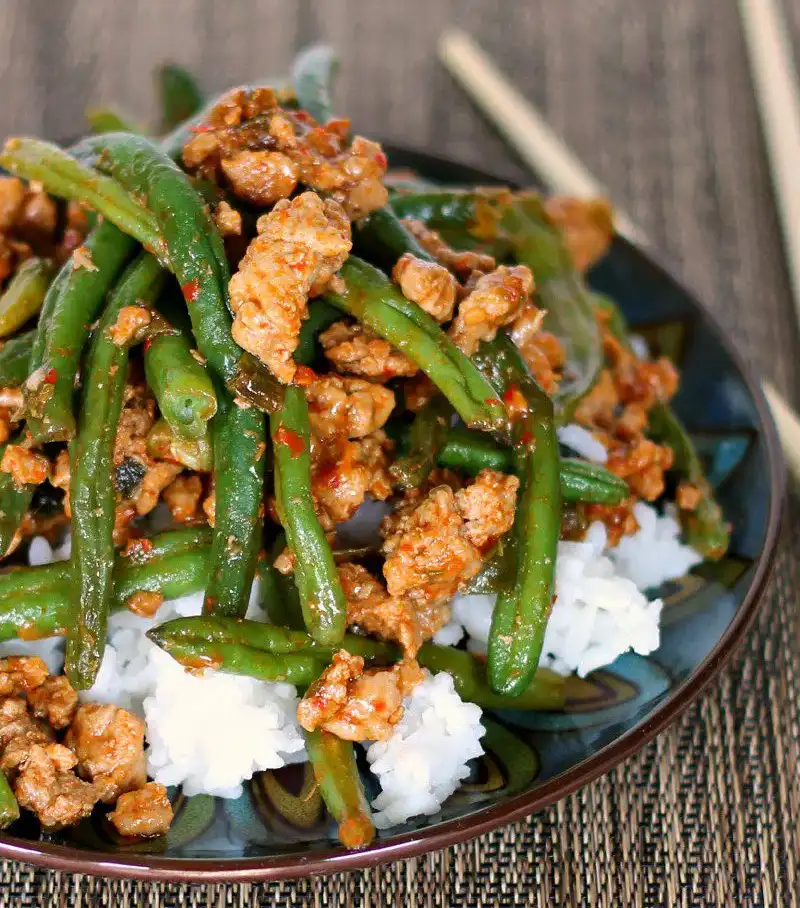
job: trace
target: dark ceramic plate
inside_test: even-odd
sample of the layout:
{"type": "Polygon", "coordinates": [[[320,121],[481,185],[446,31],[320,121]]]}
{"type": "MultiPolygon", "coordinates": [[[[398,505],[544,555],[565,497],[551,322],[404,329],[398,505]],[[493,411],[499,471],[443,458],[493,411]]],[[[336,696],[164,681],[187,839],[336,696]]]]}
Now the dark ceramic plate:
{"type": "MultiPolygon", "coordinates": [[[[595,287],[613,297],[657,352],[669,355],[681,368],[683,384],[674,405],[695,436],[734,533],[729,555],[719,563],[704,565],[661,590],[665,602],[661,648],[649,658],[628,654],[582,681],[570,680],[567,712],[559,715],[508,713],[487,717],[486,754],[475,766],[471,779],[444,806],[439,815],[421,818],[382,834],[370,848],[352,853],[341,848],[307,771],[301,766],[258,775],[235,802],[199,796],[188,799],[175,792],[176,820],[167,837],[133,845],[121,843],[99,816],[74,830],[43,840],[21,821],[0,837],[0,855],[61,869],[118,876],[197,881],[271,879],[359,868],[444,847],[537,811],[611,769],[642,746],[680,714],[721,669],[750,626],[763,593],[775,550],[785,478],[776,433],[757,382],[706,310],[660,266],[622,240],[616,240],[609,256],[590,276],[595,287]]],[[[498,181],[481,172],[430,156],[396,149],[390,151],[393,165],[410,167],[422,176],[442,183],[485,184],[498,181]]]]}

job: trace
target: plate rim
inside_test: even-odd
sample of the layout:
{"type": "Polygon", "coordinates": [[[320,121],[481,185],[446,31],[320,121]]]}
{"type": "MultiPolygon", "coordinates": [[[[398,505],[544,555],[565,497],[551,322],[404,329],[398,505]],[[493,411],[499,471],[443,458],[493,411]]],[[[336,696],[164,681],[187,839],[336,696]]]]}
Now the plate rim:
{"type": "MultiPolygon", "coordinates": [[[[299,855],[243,858],[167,858],[156,855],[130,856],[113,852],[88,852],[73,846],[28,840],[0,833],[0,857],[50,869],[116,878],[166,882],[211,883],[265,882],[365,869],[391,861],[410,858],[467,841],[544,809],[591,782],[639,751],[677,718],[709,687],[741,645],[765,598],[776,557],[786,493],[786,469],[775,426],[755,370],[745,360],[714,313],[688,288],[670,264],[650,247],[640,248],[617,235],[612,243],[645,260],[662,278],[680,290],[709,326],[737,368],[755,404],[766,447],[770,497],[765,545],[756,563],[755,574],[734,617],[709,654],[646,719],[592,755],[528,792],[519,793],[505,803],[480,809],[470,816],[453,819],[351,852],[335,847],[299,855]]],[[[406,155],[439,167],[460,169],[470,180],[515,185],[517,181],[507,180],[464,162],[407,146],[385,142],[386,153],[406,155]]]]}

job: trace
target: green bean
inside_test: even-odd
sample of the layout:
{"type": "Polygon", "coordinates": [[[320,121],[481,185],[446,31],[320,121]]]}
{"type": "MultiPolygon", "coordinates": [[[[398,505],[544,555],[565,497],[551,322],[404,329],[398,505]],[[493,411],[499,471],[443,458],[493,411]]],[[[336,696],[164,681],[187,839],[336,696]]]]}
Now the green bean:
{"type": "Polygon", "coordinates": [[[338,839],[345,847],[351,849],[365,847],[374,839],[375,831],[363,786],[357,768],[353,743],[321,730],[304,733],[307,753],[322,797],[331,815],[338,824],[338,839]]]}
{"type": "Polygon", "coordinates": [[[424,261],[435,261],[401,222],[394,211],[389,205],[384,207],[353,223],[353,239],[355,252],[359,255],[390,273],[394,265],[403,254],[408,253],[424,261]]]}
{"type": "MultiPolygon", "coordinates": [[[[438,453],[437,463],[441,466],[474,475],[486,468],[506,473],[513,469],[513,453],[511,449],[497,445],[492,439],[482,434],[460,427],[454,427],[448,430],[445,440],[438,453]]],[[[601,466],[577,459],[562,457],[560,463],[560,485],[563,502],[580,502],[613,505],[619,504],[631,494],[626,482],[601,466]]]]}
{"type": "MultiPolygon", "coordinates": [[[[299,662],[291,662],[296,685],[305,686],[314,681],[322,667],[329,662],[339,646],[321,645],[307,634],[249,620],[239,621],[221,618],[196,617],[174,619],[148,631],[149,638],[178,659],[214,662],[220,671],[248,674],[266,680],[275,680],[271,672],[285,669],[283,659],[296,660],[302,655],[315,664],[317,674],[302,675],[299,662]],[[259,656],[270,656],[274,661],[260,661],[259,656]]],[[[420,664],[434,673],[445,671],[449,673],[460,696],[485,708],[499,709],[552,710],[563,708],[564,694],[563,679],[545,670],[540,670],[519,695],[509,698],[490,690],[483,664],[467,651],[425,643],[417,654],[420,664]]],[[[402,656],[399,646],[359,635],[347,634],[340,645],[350,653],[361,656],[371,664],[385,665],[395,663],[402,656]]]]}
{"type": "Polygon", "coordinates": [[[212,435],[209,428],[200,438],[184,438],[176,435],[165,420],[160,419],[153,426],[147,436],[147,449],[149,454],[156,459],[176,461],[191,470],[203,472],[210,472],[213,468],[213,448],[212,435]]]}
{"type": "Polygon", "coordinates": [[[173,321],[171,329],[157,334],[149,339],[144,345],[144,363],[146,380],[155,397],[162,415],[176,436],[188,439],[198,439],[206,434],[209,420],[214,416],[217,408],[217,400],[212,382],[205,368],[192,354],[192,341],[187,332],[175,325],[171,307],[160,302],[159,310],[173,321]]]}
{"type": "Polygon", "coordinates": [[[381,272],[354,256],[350,256],[339,273],[347,285],[343,293],[326,292],[326,301],[355,317],[374,333],[386,339],[418,365],[438,387],[467,425],[503,433],[507,430],[507,417],[505,408],[486,379],[468,358],[452,342],[431,317],[418,306],[408,301],[381,272]]]}
{"type": "Polygon", "coordinates": [[[262,533],[262,498],[265,472],[266,434],[265,416],[258,409],[237,406],[227,391],[220,389],[218,413],[213,422],[214,449],[215,517],[211,562],[211,579],[206,595],[205,609],[213,614],[243,618],[247,609],[262,533]]]}
{"type": "Polygon", "coordinates": [[[93,268],[77,267],[73,258],[66,262],[48,290],[39,322],[30,364],[31,376],[24,388],[28,432],[36,442],[69,440],[75,436],[74,396],[75,380],[92,323],[98,314],[107,294],[133,253],[135,242],[109,222],[103,222],[94,229],[85,242],[83,254],[93,263],[93,268]]]}
{"type": "MultiPolygon", "coordinates": [[[[18,530],[30,506],[35,486],[30,484],[18,486],[10,472],[0,471],[0,558],[6,556],[18,530]]],[[[25,442],[25,433],[22,429],[11,441],[11,445],[18,445],[25,442]]],[[[1,445],[0,450],[0,461],[1,461],[9,445],[1,445]]]]}
{"type": "MultiPolygon", "coordinates": [[[[725,555],[730,542],[730,526],[725,520],[721,507],[715,499],[714,491],[705,474],[702,463],[689,433],[670,406],[658,401],[649,413],[648,435],[659,443],[667,445],[674,453],[673,469],[701,493],[700,501],[693,511],[680,510],[680,516],[687,542],[706,558],[716,561],[725,555]]],[[[619,341],[630,351],[629,330],[624,316],[612,299],[598,294],[595,298],[595,305],[605,313],[607,326],[619,341]]]]}
{"type": "Polygon", "coordinates": [[[137,133],[141,131],[127,115],[112,107],[89,107],[84,114],[93,134],[100,134],[112,132],[126,132],[137,133]]]}
{"type": "Polygon", "coordinates": [[[195,80],[189,72],[182,67],[172,64],[166,64],[159,67],[156,72],[156,77],[160,96],[162,115],[162,125],[165,131],[172,130],[179,124],[196,114],[203,104],[203,98],[195,80]]]}
{"type": "Polygon", "coordinates": [[[718,560],[724,556],[730,544],[730,526],[725,520],[721,507],[715,499],[713,489],[707,478],[692,439],[672,409],[665,404],[657,403],[650,412],[648,433],[653,439],[671,448],[675,456],[673,468],[700,492],[701,497],[694,510],[681,510],[680,515],[687,542],[707,559],[718,560]]]}
{"type": "Polygon", "coordinates": [[[107,620],[113,590],[112,579],[114,553],[113,536],[116,503],[113,476],[113,451],[126,378],[129,350],[126,345],[117,345],[109,334],[123,307],[155,300],[162,289],[165,275],[154,256],[142,253],[124,274],[111,296],[90,345],[83,402],[71,462],[70,502],[72,514],[72,539],[73,605],[65,661],[65,672],[78,690],[91,687],[100,665],[105,645],[107,620]]]}
{"type": "Polygon", "coordinates": [[[70,154],[50,143],[28,137],[15,137],[7,140],[0,156],[0,165],[16,176],[42,183],[48,192],[63,198],[87,204],[102,214],[122,231],[137,240],[161,258],[165,258],[166,248],[161,238],[156,219],[113,179],[83,165],[70,154]]]}
{"type": "Polygon", "coordinates": [[[294,359],[297,363],[308,366],[312,365],[318,356],[318,343],[315,336],[335,322],[341,320],[341,311],[320,299],[315,299],[308,305],[308,317],[302,324],[299,337],[298,345],[294,353],[294,359]]]}
{"type": "Polygon", "coordinates": [[[286,537],[284,532],[279,532],[264,558],[258,564],[257,571],[262,583],[262,606],[273,624],[295,630],[303,630],[305,626],[298,590],[293,578],[282,573],[274,567],[275,559],[286,549],[286,537]]]}
{"type": "Polygon", "coordinates": [[[601,466],[572,458],[561,458],[560,467],[560,483],[562,499],[565,503],[582,502],[614,506],[622,503],[631,493],[625,481],[601,466]]]}
{"type": "Polygon", "coordinates": [[[298,106],[309,113],[318,123],[324,124],[332,118],[331,84],[337,72],[339,63],[337,55],[329,45],[317,44],[304,49],[295,58],[291,67],[290,78],[297,100],[298,106]]]}
{"type": "Polygon", "coordinates": [[[343,638],[346,621],[346,602],[329,545],[316,515],[311,491],[310,468],[310,429],[307,403],[303,391],[295,387],[288,387],[282,410],[270,416],[274,463],[276,507],[291,551],[295,559],[294,576],[300,596],[305,624],[312,637],[322,643],[335,644],[343,638]]]}
{"type": "Polygon", "coordinates": [[[492,691],[512,697],[525,690],[536,671],[553,599],[556,552],[560,529],[561,509],[559,474],[559,452],[553,414],[553,403],[535,382],[516,347],[506,335],[499,333],[493,341],[482,345],[474,358],[504,395],[515,385],[525,397],[527,409],[514,423],[514,470],[520,480],[520,489],[512,531],[510,551],[515,567],[513,588],[500,592],[493,614],[488,649],[487,671],[492,691]]]}
{"type": "Polygon", "coordinates": [[[18,803],[7,778],[4,772],[0,772],[0,829],[4,829],[10,825],[19,818],[20,814],[18,803]]]}
{"type": "Polygon", "coordinates": [[[437,458],[447,433],[452,410],[446,400],[437,394],[415,414],[410,432],[408,453],[394,461],[388,470],[391,476],[401,489],[420,488],[436,465],[437,458]]]}
{"type": "Polygon", "coordinates": [[[52,274],[52,266],[49,261],[34,257],[23,262],[14,275],[0,297],[0,338],[6,337],[14,333],[41,309],[52,274]]]}
{"type": "Polygon", "coordinates": [[[270,412],[279,407],[283,396],[283,388],[260,362],[240,348],[232,339],[228,291],[230,274],[223,242],[201,198],[186,175],[157,147],[142,137],[116,133],[85,140],[75,151],[101,170],[106,170],[133,195],[141,198],[156,220],[165,246],[164,260],[178,279],[185,299],[199,349],[211,367],[225,382],[231,392],[270,412]]]}
{"type": "Polygon", "coordinates": [[[20,387],[28,376],[31,356],[36,330],[32,329],[9,339],[0,345],[0,387],[20,387]]]}
{"type": "Polygon", "coordinates": [[[439,448],[437,455],[437,462],[440,466],[474,475],[485,469],[491,469],[502,472],[508,472],[512,469],[513,455],[510,447],[498,445],[490,436],[461,426],[448,429],[443,443],[439,448]]]}
{"type": "MultiPolygon", "coordinates": [[[[70,562],[64,562],[35,568],[22,568],[0,574],[0,641],[18,638],[26,640],[57,635],[66,635],[70,620],[70,562]]],[[[210,536],[206,533],[194,546],[145,556],[143,560],[117,555],[114,569],[114,585],[111,610],[122,610],[132,595],[139,591],[160,592],[167,600],[202,591],[207,585],[209,573],[210,536]]],[[[155,552],[158,539],[171,534],[163,534],[153,538],[155,552]]]]}

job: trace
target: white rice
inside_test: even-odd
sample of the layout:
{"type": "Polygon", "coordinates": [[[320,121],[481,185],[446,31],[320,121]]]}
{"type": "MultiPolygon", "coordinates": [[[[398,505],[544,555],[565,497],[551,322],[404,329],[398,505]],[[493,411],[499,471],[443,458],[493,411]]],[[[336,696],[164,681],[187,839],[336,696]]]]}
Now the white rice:
{"type": "Polygon", "coordinates": [[[672,579],[683,576],[693,567],[703,561],[702,554],[680,541],[681,527],[671,510],[660,516],[655,508],[640,501],[634,507],[634,513],[640,528],[634,535],[624,537],[615,548],[609,552],[619,574],[629,578],[641,589],[655,588],[672,579]]]}
{"type": "MultiPolygon", "coordinates": [[[[680,527],[672,514],[659,515],[654,508],[640,503],[634,507],[641,528],[636,534],[624,538],[619,546],[604,553],[607,539],[602,523],[592,524],[583,543],[559,541],[556,569],[556,599],[544,638],[542,664],[562,674],[576,673],[581,676],[610,663],[629,649],[644,656],[658,648],[661,599],[648,601],[643,591],[684,574],[703,559],[698,553],[679,541],[680,527]]],[[[453,601],[451,622],[438,633],[441,638],[455,637],[460,627],[468,636],[468,649],[485,653],[496,596],[483,595],[457,595],[453,601]]]]}
{"type": "Polygon", "coordinates": [[[413,816],[434,814],[470,773],[468,761],[483,753],[480,740],[485,730],[480,722],[482,712],[476,705],[462,701],[454,688],[452,677],[447,672],[428,677],[415,688],[405,702],[405,713],[389,739],[371,744],[367,750],[367,759],[381,786],[381,793],[373,800],[374,822],[377,828],[387,828],[404,822],[413,816]]]}
{"type": "Polygon", "coordinates": [[[578,424],[572,423],[558,428],[557,433],[559,442],[590,462],[602,464],[607,462],[608,456],[605,446],[593,436],[591,432],[578,424]]]}

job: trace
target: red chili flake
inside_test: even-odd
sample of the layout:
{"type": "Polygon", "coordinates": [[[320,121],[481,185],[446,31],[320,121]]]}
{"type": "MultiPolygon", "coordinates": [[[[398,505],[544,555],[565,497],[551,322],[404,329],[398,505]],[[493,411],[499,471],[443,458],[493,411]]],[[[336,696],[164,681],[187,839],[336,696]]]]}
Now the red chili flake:
{"type": "Polygon", "coordinates": [[[294,382],[297,386],[305,388],[311,385],[315,381],[317,377],[314,371],[310,368],[300,364],[296,369],[294,382]]]}
{"type": "Polygon", "coordinates": [[[520,389],[516,384],[511,384],[503,396],[503,401],[506,406],[509,416],[513,421],[526,413],[528,409],[526,400],[520,389]]]}
{"type": "Polygon", "coordinates": [[[150,348],[152,344],[152,338],[147,338],[144,343],[144,352],[147,352],[150,348]]]}
{"type": "Polygon", "coordinates": [[[520,443],[523,445],[530,445],[534,441],[534,437],[531,432],[526,430],[522,434],[520,438],[520,443]]]}
{"type": "Polygon", "coordinates": [[[50,384],[55,384],[57,380],[57,373],[55,368],[50,368],[46,374],[44,378],[44,382],[50,384]]]}
{"type": "Polygon", "coordinates": [[[204,123],[189,126],[189,132],[196,134],[206,133],[207,132],[212,131],[212,127],[208,124],[204,123]]]}
{"type": "Polygon", "coordinates": [[[181,286],[182,291],[187,303],[194,303],[199,292],[199,283],[196,278],[181,286]]]}
{"type": "Polygon", "coordinates": [[[301,437],[293,431],[280,425],[275,435],[275,439],[276,443],[285,445],[290,449],[291,457],[296,458],[305,452],[305,446],[301,437]]]}
{"type": "Polygon", "coordinates": [[[294,112],[294,118],[298,121],[306,123],[313,122],[313,117],[305,110],[301,109],[294,112]]]}
{"type": "Polygon", "coordinates": [[[381,169],[385,170],[388,165],[388,160],[386,155],[381,151],[376,153],[375,157],[375,161],[381,169]]]}
{"type": "Polygon", "coordinates": [[[484,400],[484,404],[487,406],[496,406],[502,404],[499,398],[491,397],[484,400]]]}

